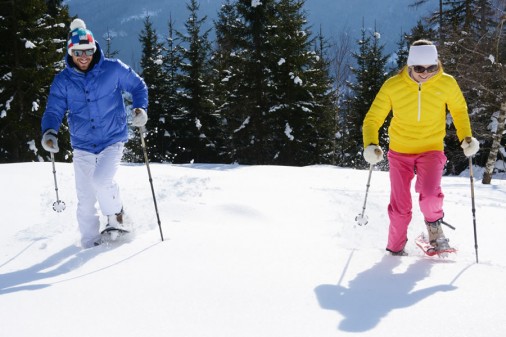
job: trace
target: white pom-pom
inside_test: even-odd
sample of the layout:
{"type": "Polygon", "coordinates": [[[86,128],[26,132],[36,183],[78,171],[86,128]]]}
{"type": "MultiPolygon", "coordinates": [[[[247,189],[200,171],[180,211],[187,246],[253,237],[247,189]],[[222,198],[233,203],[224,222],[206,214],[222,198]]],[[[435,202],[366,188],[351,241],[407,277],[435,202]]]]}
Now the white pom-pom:
{"type": "Polygon", "coordinates": [[[76,18],[78,19],[74,19],[70,25],[70,31],[72,31],[79,28],[86,29],[86,25],[84,21],[82,19],[76,18]]]}

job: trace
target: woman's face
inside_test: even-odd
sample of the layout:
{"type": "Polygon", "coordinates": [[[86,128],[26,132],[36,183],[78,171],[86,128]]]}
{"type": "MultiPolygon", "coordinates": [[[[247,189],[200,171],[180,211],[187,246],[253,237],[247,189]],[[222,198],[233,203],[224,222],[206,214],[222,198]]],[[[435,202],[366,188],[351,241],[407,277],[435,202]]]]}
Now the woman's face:
{"type": "Polygon", "coordinates": [[[436,65],[418,65],[412,66],[410,67],[411,71],[411,76],[415,81],[419,83],[423,83],[425,82],[437,73],[439,69],[439,67],[436,63],[436,65]]]}

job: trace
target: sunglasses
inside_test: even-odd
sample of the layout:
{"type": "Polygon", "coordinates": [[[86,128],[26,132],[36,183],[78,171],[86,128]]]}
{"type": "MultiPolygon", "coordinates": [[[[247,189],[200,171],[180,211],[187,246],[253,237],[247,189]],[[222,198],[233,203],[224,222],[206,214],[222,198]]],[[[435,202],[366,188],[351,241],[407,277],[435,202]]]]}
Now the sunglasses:
{"type": "Polygon", "coordinates": [[[427,73],[432,73],[437,71],[438,69],[438,65],[432,65],[428,67],[425,67],[417,65],[415,66],[413,66],[413,68],[414,72],[419,73],[425,73],[423,72],[427,71],[427,73]]]}
{"type": "Polygon", "coordinates": [[[83,54],[87,56],[92,56],[94,54],[94,50],[92,49],[89,49],[85,50],[74,50],[72,51],[74,56],[78,57],[83,56],[83,54]]]}

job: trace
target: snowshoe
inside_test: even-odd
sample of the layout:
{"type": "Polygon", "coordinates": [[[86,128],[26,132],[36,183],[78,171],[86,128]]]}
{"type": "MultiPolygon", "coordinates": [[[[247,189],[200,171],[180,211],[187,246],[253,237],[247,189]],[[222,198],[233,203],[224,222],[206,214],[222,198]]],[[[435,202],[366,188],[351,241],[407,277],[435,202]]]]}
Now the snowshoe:
{"type": "Polygon", "coordinates": [[[107,241],[115,241],[120,237],[126,234],[131,233],[127,230],[122,228],[118,228],[110,226],[107,226],[101,233],[102,239],[104,239],[107,241]]]}
{"type": "Polygon", "coordinates": [[[435,246],[431,244],[428,238],[422,233],[414,240],[416,244],[427,256],[433,256],[437,255],[441,257],[447,257],[449,253],[456,253],[456,249],[449,246],[448,239],[444,238],[444,237],[436,239],[435,246]]]}
{"type": "Polygon", "coordinates": [[[124,235],[129,233],[129,231],[123,227],[123,215],[124,213],[122,208],[120,212],[113,215],[108,215],[108,223],[105,228],[105,229],[101,231],[101,241],[104,242],[116,241],[120,237],[124,235]]]}

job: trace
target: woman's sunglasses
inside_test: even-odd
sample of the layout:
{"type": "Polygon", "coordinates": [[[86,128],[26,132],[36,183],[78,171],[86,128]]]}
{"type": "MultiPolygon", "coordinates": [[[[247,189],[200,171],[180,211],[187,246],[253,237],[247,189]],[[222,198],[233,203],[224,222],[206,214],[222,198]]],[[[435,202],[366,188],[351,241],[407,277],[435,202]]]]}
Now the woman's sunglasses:
{"type": "Polygon", "coordinates": [[[427,71],[427,73],[432,73],[437,71],[438,69],[438,65],[432,65],[428,67],[425,67],[417,65],[415,66],[413,66],[413,68],[414,72],[419,73],[425,73],[423,72],[427,71]]]}
{"type": "Polygon", "coordinates": [[[74,56],[79,57],[83,55],[83,54],[87,56],[92,56],[94,54],[94,50],[92,49],[89,49],[85,50],[74,50],[72,51],[74,56]]]}

